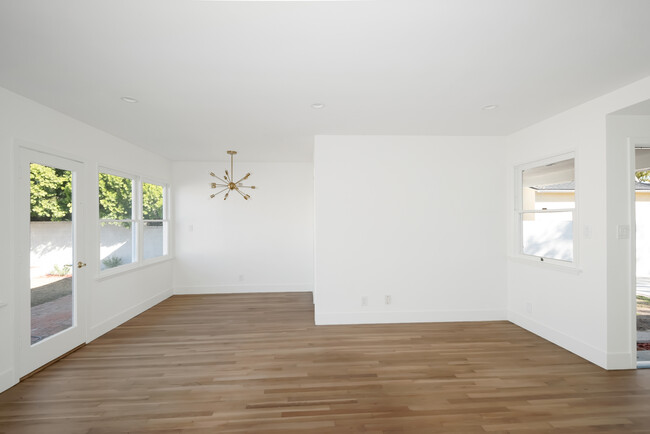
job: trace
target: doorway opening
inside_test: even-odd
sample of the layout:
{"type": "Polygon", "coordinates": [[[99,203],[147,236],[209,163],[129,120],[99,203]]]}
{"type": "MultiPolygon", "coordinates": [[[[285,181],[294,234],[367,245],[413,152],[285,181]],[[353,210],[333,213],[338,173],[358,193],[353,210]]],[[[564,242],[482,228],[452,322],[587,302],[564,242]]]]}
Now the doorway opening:
{"type": "Polygon", "coordinates": [[[650,368],[650,147],[635,146],[635,209],[636,231],[636,316],[637,349],[637,368],[650,368]]]}

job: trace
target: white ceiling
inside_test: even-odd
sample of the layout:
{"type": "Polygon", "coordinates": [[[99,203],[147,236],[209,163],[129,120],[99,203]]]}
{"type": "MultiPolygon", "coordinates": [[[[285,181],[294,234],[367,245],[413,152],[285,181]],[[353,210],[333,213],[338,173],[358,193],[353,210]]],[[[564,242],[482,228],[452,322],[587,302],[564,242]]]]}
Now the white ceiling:
{"type": "Polygon", "coordinates": [[[238,150],[241,161],[310,161],[314,134],[505,135],[650,74],[650,1],[644,0],[410,0],[351,2],[250,1],[234,2],[178,0],[1,0],[0,5],[0,85],[173,160],[227,159],[226,149],[238,150]],[[141,102],[130,105],[119,100],[123,96],[135,97],[141,102]],[[487,104],[499,104],[497,111],[481,110],[487,104]],[[322,111],[310,108],[317,101],[327,105],[322,111]]]}

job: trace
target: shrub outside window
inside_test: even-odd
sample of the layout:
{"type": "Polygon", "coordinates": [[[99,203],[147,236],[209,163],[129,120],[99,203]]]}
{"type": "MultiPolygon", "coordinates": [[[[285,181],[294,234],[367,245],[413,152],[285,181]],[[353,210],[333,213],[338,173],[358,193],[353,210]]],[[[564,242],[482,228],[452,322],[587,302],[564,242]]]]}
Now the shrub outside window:
{"type": "Polygon", "coordinates": [[[536,165],[528,165],[519,169],[519,177],[521,189],[518,211],[519,227],[519,246],[521,254],[538,258],[542,261],[565,263],[575,263],[575,237],[575,158],[565,156],[545,161],[536,165]]]}

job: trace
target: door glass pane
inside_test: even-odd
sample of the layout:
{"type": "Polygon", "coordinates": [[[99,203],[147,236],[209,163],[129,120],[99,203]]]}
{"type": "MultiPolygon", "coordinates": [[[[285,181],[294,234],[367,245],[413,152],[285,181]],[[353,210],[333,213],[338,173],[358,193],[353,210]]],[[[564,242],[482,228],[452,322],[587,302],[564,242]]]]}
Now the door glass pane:
{"type": "Polygon", "coordinates": [[[72,187],[72,175],[69,171],[32,163],[30,167],[30,280],[31,302],[31,341],[32,345],[73,326],[74,320],[73,262],[74,256],[73,248],[72,187]]]}
{"type": "Polygon", "coordinates": [[[549,213],[522,213],[523,254],[566,261],[573,261],[573,212],[551,212],[549,213]]]}

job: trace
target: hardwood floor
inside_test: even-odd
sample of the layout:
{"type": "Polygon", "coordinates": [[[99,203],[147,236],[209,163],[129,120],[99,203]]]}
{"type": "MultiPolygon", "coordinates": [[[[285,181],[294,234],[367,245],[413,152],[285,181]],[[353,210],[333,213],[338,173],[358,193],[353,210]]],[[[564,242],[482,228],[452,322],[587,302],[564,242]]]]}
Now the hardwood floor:
{"type": "Polygon", "coordinates": [[[0,433],[117,433],[121,432],[206,433],[387,433],[582,432],[629,432],[650,433],[650,370],[606,371],[508,322],[402,324],[350,326],[314,326],[311,295],[302,293],[180,296],[172,297],[0,395],[0,433]]]}

